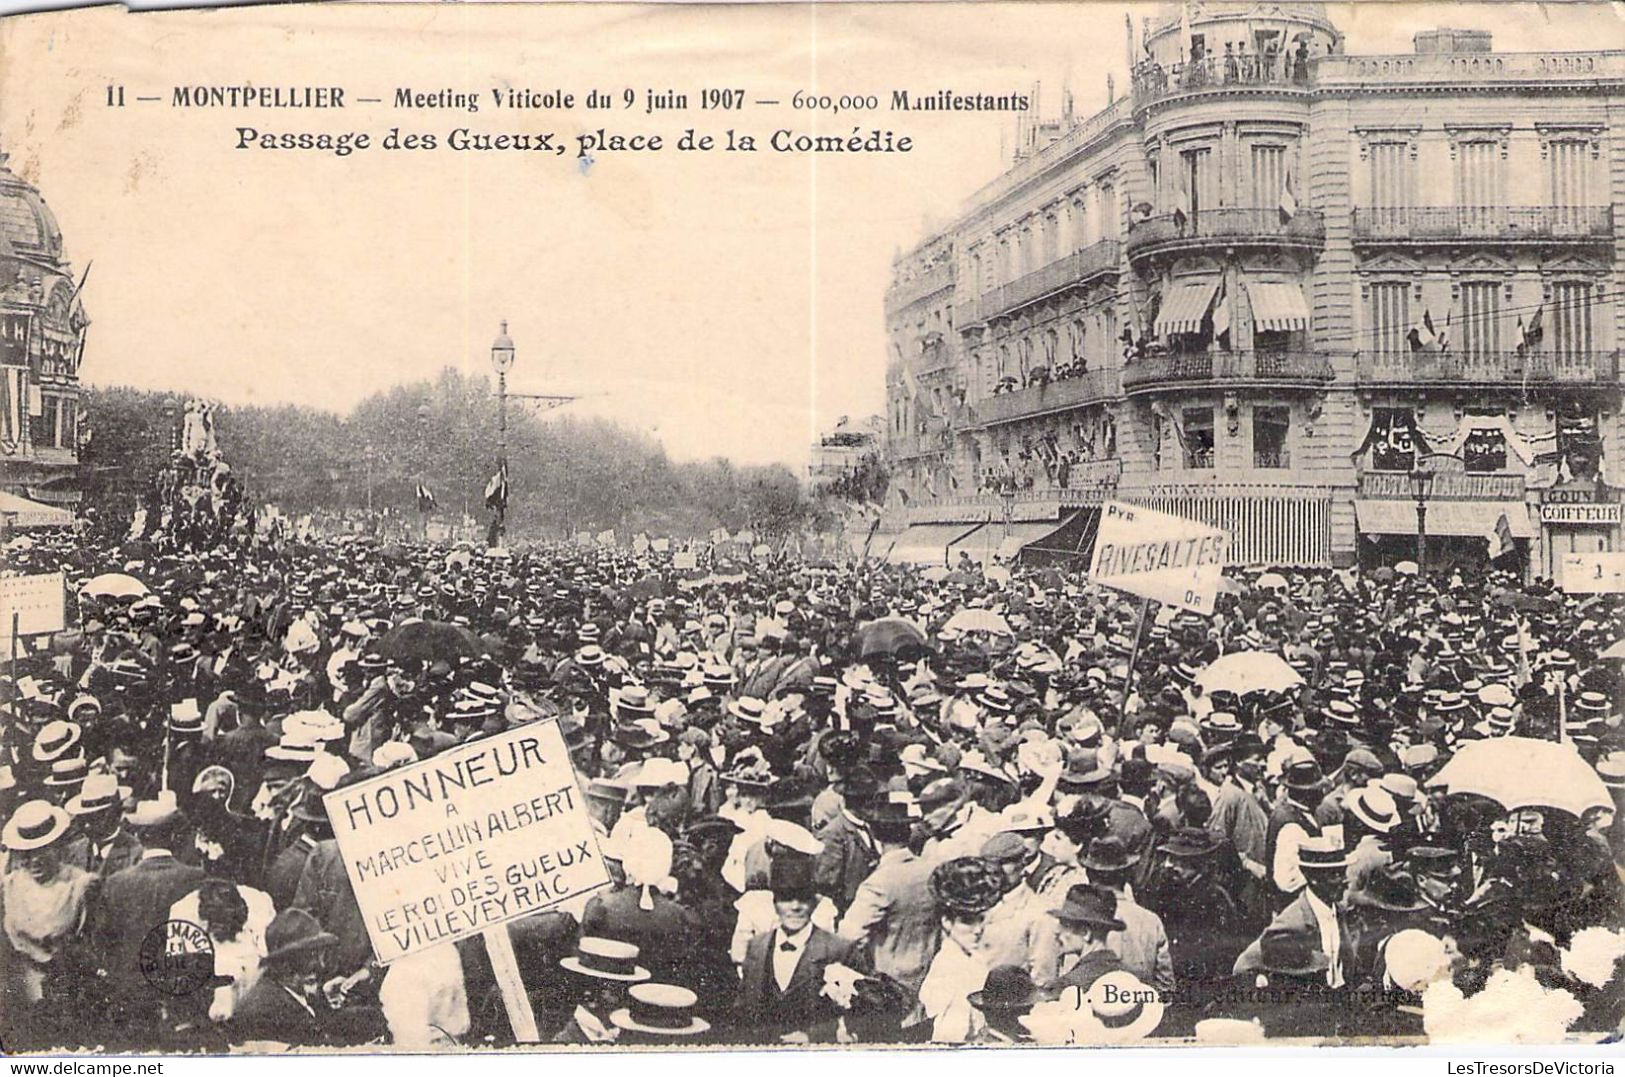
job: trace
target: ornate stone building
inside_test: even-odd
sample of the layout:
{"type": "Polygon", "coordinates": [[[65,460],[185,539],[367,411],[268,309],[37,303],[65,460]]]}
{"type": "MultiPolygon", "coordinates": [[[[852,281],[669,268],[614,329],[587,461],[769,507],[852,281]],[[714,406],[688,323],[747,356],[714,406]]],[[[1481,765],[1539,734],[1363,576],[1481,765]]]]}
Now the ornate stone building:
{"type": "Polygon", "coordinates": [[[70,507],[79,500],[78,453],[80,433],[79,368],[88,322],[77,292],[80,283],[65,255],[58,223],[38,191],[8,168],[6,155],[0,152],[0,371],[5,375],[0,402],[0,489],[46,504],[70,507]]]}
{"type": "Polygon", "coordinates": [[[1477,563],[1507,546],[1532,575],[1552,575],[1562,552],[1621,548],[1618,468],[1621,457],[1620,305],[1625,178],[1625,52],[1501,53],[1483,31],[1421,32],[1407,55],[1353,55],[1318,3],[1210,2],[1179,5],[1124,32],[1133,70],[1132,91],[1092,117],[1028,125],[1011,168],[972,197],[958,218],[900,259],[889,296],[888,446],[900,492],[892,505],[893,557],[924,560],[1026,546],[1087,551],[1089,508],[1113,496],[1229,527],[1239,562],[1278,565],[1370,564],[1416,556],[1418,477],[1425,472],[1429,561],[1477,563]]]}

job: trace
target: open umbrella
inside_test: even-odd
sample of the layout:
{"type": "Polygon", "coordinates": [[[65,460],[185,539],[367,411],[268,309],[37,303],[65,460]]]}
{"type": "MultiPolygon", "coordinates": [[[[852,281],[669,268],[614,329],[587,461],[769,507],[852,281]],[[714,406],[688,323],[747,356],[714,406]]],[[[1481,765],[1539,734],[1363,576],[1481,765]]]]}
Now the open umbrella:
{"type": "Polygon", "coordinates": [[[1492,604],[1498,607],[1509,608],[1524,612],[1549,612],[1555,603],[1546,597],[1515,591],[1507,591],[1497,595],[1492,600],[1492,604]]]}
{"type": "Polygon", "coordinates": [[[473,556],[467,549],[458,549],[447,555],[445,564],[448,569],[454,568],[465,569],[472,565],[473,556]]]}
{"type": "Polygon", "coordinates": [[[1468,742],[1425,785],[1440,788],[1451,794],[1476,794],[1494,800],[1510,811],[1530,807],[1552,807],[1580,817],[1587,808],[1612,809],[1613,801],[1601,778],[1572,745],[1524,737],[1509,736],[1468,742]]]}
{"type": "Polygon", "coordinates": [[[1004,617],[990,610],[975,608],[960,610],[950,618],[944,627],[961,632],[985,632],[998,635],[1013,636],[1013,631],[1004,617]]]}
{"type": "Polygon", "coordinates": [[[1261,589],[1276,590],[1285,590],[1288,586],[1288,582],[1285,577],[1278,573],[1268,572],[1260,576],[1256,582],[1256,586],[1261,589]]]}
{"type": "Polygon", "coordinates": [[[1414,561],[1407,560],[1399,562],[1393,566],[1395,572],[1402,575],[1416,576],[1419,572],[1419,565],[1414,561]]]}
{"type": "Polygon", "coordinates": [[[1381,566],[1372,571],[1371,576],[1374,581],[1381,583],[1391,582],[1394,578],[1396,574],[1393,568],[1388,566],[1381,566]]]}
{"type": "Polygon", "coordinates": [[[1240,696],[1255,691],[1285,692],[1304,683],[1302,676],[1278,655],[1269,652],[1247,651],[1221,656],[1197,674],[1196,681],[1209,695],[1218,691],[1228,691],[1240,696]]]}
{"type": "Polygon", "coordinates": [[[99,598],[125,598],[132,599],[142,597],[149,593],[147,586],[134,577],[120,573],[105,573],[86,581],[80,588],[80,595],[99,598]]]}
{"type": "Polygon", "coordinates": [[[925,569],[922,573],[922,578],[929,582],[941,582],[949,576],[950,571],[946,566],[936,565],[925,569]]]}
{"type": "Polygon", "coordinates": [[[379,641],[377,649],[384,657],[395,660],[418,660],[429,661],[483,655],[487,650],[486,644],[468,628],[451,623],[434,621],[414,621],[399,626],[386,633],[379,641]]]}
{"type": "Polygon", "coordinates": [[[857,629],[855,643],[860,656],[865,659],[878,655],[888,655],[900,657],[929,650],[926,638],[922,630],[913,623],[899,617],[887,617],[863,624],[857,629]]]}
{"type": "Polygon", "coordinates": [[[1622,639],[1612,644],[1599,655],[1599,659],[1610,660],[1625,660],[1625,639],[1622,639]]]}

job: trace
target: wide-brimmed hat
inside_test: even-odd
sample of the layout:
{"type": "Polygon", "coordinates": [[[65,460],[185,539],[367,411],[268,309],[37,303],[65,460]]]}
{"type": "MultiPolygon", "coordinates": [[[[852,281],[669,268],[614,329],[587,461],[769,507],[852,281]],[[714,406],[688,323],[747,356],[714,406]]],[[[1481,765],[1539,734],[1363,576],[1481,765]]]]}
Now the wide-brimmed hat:
{"type": "Polygon", "coordinates": [[[75,755],[59,759],[51,763],[49,771],[43,783],[46,787],[59,788],[78,786],[84,781],[89,771],[86,759],[81,755],[75,755]]]}
{"type": "Polygon", "coordinates": [[[973,1007],[985,1013],[1012,1015],[1028,1012],[1044,996],[1026,969],[1018,965],[999,965],[988,971],[982,988],[968,995],[967,1000],[973,1007]]]}
{"type": "Polygon", "coordinates": [[[1088,850],[1080,859],[1080,863],[1086,870],[1111,872],[1125,870],[1133,866],[1140,858],[1131,854],[1121,839],[1111,835],[1106,835],[1094,839],[1090,844],[1088,850]]]}
{"type": "Polygon", "coordinates": [[[87,775],[79,792],[69,799],[65,806],[71,816],[82,816],[119,808],[130,791],[130,787],[121,787],[114,775],[99,771],[87,775]]]}
{"type": "Polygon", "coordinates": [[[71,822],[68,812],[44,800],[30,800],[18,806],[0,833],[0,843],[7,851],[18,852],[43,848],[57,841],[68,831],[71,822]]]}
{"type": "Polygon", "coordinates": [[[726,709],[728,713],[741,720],[756,725],[764,724],[766,709],[766,703],[759,698],[744,696],[727,704],[726,709]]]}
{"type": "Polygon", "coordinates": [[[636,983],[648,980],[652,974],[647,969],[637,964],[640,951],[636,945],[616,940],[584,935],[579,941],[575,953],[560,960],[559,965],[567,971],[594,978],[622,982],[636,983]]]}
{"type": "Polygon", "coordinates": [[[709,1023],[693,1013],[698,1000],[694,992],[684,987],[658,983],[642,983],[628,989],[628,1007],[615,1010],[609,1015],[611,1023],[624,1030],[665,1037],[678,1037],[699,1035],[709,1030],[709,1023]]]}
{"type": "Polygon", "coordinates": [[[1068,891],[1062,904],[1048,912],[1064,923],[1080,923],[1110,931],[1125,931],[1125,925],[1117,915],[1117,896],[1109,891],[1099,887],[1084,883],[1073,885],[1068,891]]]}
{"type": "Polygon", "coordinates": [[[1215,854],[1223,844],[1223,838],[1204,827],[1181,827],[1159,846],[1159,850],[1168,855],[1181,858],[1195,858],[1215,854]]]}
{"type": "Polygon", "coordinates": [[[1080,1010],[1087,1008],[1099,1024],[1080,1029],[1079,1045],[1128,1043],[1143,1039],[1159,1027],[1167,1007],[1159,992],[1125,969],[1118,969],[1102,975],[1082,994],[1077,1004],[1080,1010]]]}
{"type": "Polygon", "coordinates": [[[612,690],[610,694],[610,702],[617,711],[624,711],[639,715],[653,715],[655,708],[655,704],[647,689],[640,685],[628,685],[618,689],[612,690]]]}
{"type": "Polygon", "coordinates": [[[278,913],[264,931],[266,953],[262,960],[266,963],[282,961],[335,946],[340,941],[338,936],[324,931],[316,918],[301,908],[291,908],[278,913]]]}
{"type": "Polygon", "coordinates": [[[1259,939],[1258,968],[1267,973],[1304,976],[1324,972],[1330,965],[1326,954],[1317,947],[1318,936],[1313,937],[1284,927],[1272,927],[1267,928],[1259,939]]]}
{"type": "Polygon", "coordinates": [[[1283,772],[1283,782],[1287,788],[1298,791],[1312,791],[1320,788],[1325,780],[1320,766],[1313,758],[1296,760],[1286,765],[1283,772]]]}
{"type": "Polygon", "coordinates": [[[959,857],[938,865],[930,874],[929,887],[940,911],[946,914],[964,916],[984,913],[998,903],[1004,894],[1004,876],[994,865],[980,857],[959,857]]]}
{"type": "Polygon", "coordinates": [[[1304,843],[1299,847],[1299,866],[1302,871],[1322,870],[1331,871],[1345,871],[1348,865],[1348,852],[1340,846],[1323,836],[1304,843]]]}
{"type": "Polygon", "coordinates": [[[48,764],[76,752],[82,738],[82,729],[77,723],[61,720],[54,720],[44,725],[35,735],[31,754],[36,762],[48,764]]]}
{"type": "Polygon", "coordinates": [[[1365,785],[1351,792],[1345,800],[1345,809],[1356,819],[1369,828],[1379,833],[1389,833],[1403,821],[1393,797],[1379,785],[1365,785]]]}

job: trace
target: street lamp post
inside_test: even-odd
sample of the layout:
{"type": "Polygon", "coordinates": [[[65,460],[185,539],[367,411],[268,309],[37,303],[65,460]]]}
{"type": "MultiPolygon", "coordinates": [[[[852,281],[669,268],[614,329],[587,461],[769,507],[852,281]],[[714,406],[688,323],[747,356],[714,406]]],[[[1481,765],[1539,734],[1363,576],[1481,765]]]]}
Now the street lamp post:
{"type": "Polygon", "coordinates": [[[373,509],[373,467],[376,456],[374,447],[369,443],[364,446],[364,458],[366,466],[366,510],[369,522],[369,528],[373,509]]]}
{"type": "Polygon", "coordinates": [[[1426,460],[1418,460],[1409,473],[1411,490],[1415,499],[1417,518],[1417,554],[1418,578],[1425,578],[1427,567],[1427,541],[1426,524],[1427,500],[1436,475],[1432,467],[1426,460]]]}
{"type": "MultiPolygon", "coordinates": [[[[499,333],[491,346],[491,364],[498,377],[499,417],[497,460],[498,474],[506,476],[507,424],[507,374],[515,359],[515,346],[508,334],[507,322],[504,318],[500,324],[499,333]]],[[[497,545],[502,545],[505,538],[505,520],[506,506],[505,499],[496,506],[495,535],[497,545]]]]}

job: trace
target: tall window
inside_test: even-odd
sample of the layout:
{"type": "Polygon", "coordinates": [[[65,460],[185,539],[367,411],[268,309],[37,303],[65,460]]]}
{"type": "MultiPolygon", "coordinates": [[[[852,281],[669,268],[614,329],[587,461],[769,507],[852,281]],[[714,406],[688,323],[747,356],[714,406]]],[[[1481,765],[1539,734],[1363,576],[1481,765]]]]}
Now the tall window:
{"type": "Polygon", "coordinates": [[[1562,233],[1584,233],[1587,225],[1585,209],[1589,201],[1588,163],[1589,145],[1586,141],[1569,139],[1550,142],[1549,150],[1551,198],[1554,214],[1554,228],[1562,233]]]}
{"type": "Polygon", "coordinates": [[[1082,364],[1086,368],[1087,364],[1086,353],[1086,327],[1084,321],[1080,318],[1074,320],[1071,327],[1070,342],[1071,359],[1082,364]]]}
{"type": "Polygon", "coordinates": [[[1175,199],[1188,195],[1189,203],[1185,208],[1190,217],[1194,218],[1203,209],[1218,208],[1220,201],[1218,189],[1219,172],[1213,167],[1211,150],[1205,147],[1180,152],[1184,189],[1175,199]]]}
{"type": "Polygon", "coordinates": [[[1043,264],[1047,265],[1053,263],[1059,256],[1060,221],[1056,213],[1049,213],[1043,218],[1044,230],[1043,264]]]}
{"type": "MultiPolygon", "coordinates": [[[[1115,196],[1115,189],[1112,184],[1103,183],[1096,186],[1098,204],[1096,216],[1096,235],[1102,239],[1115,239],[1119,237],[1120,212],[1115,196]]],[[[1153,171],[1153,189],[1155,189],[1155,171],[1153,171]]]]}
{"type": "Polygon", "coordinates": [[[1554,285],[1549,332],[1552,350],[1559,359],[1582,359],[1593,350],[1592,329],[1592,284],[1585,282],[1559,282],[1554,285]]]}
{"type": "Polygon", "coordinates": [[[1407,282],[1379,282],[1370,285],[1371,327],[1371,349],[1377,353],[1389,355],[1402,354],[1408,350],[1406,335],[1410,325],[1409,299],[1411,288],[1407,282]]]}
{"type": "Polygon", "coordinates": [[[1208,408],[1183,408],[1181,423],[1184,467],[1188,469],[1212,469],[1215,465],[1215,442],[1214,409],[1208,408]]]}
{"type": "MultiPolygon", "coordinates": [[[[1462,447],[1461,452],[1465,471],[1477,474],[1500,472],[1507,467],[1507,447],[1503,428],[1497,423],[1481,426],[1471,426],[1462,447]]],[[[1469,413],[1491,418],[1496,418],[1495,413],[1469,413]]]]}
{"type": "Polygon", "coordinates": [[[1399,208],[1407,207],[1413,202],[1414,176],[1408,142],[1383,142],[1370,146],[1372,206],[1399,208]]]}
{"type": "Polygon", "coordinates": [[[1481,233],[1495,228],[1499,224],[1503,202],[1502,159],[1498,141],[1483,140],[1462,142],[1457,148],[1456,195],[1459,220],[1464,231],[1481,233]]]}
{"type": "Polygon", "coordinates": [[[1492,282],[1470,282],[1461,286],[1461,351],[1469,358],[1486,358],[1502,350],[1501,313],[1502,285],[1492,282]]]}
{"type": "Polygon", "coordinates": [[[1251,147],[1252,207],[1259,209],[1274,210],[1279,206],[1286,173],[1287,152],[1285,146],[1256,144],[1251,147]]]}
{"type": "Polygon", "coordinates": [[[54,448],[58,446],[58,408],[59,398],[50,394],[43,394],[42,399],[41,415],[32,418],[32,442],[38,448],[54,448]]]}
{"type": "Polygon", "coordinates": [[[1288,439],[1290,430],[1290,409],[1283,406],[1259,406],[1253,408],[1253,451],[1255,468],[1283,469],[1290,467],[1290,460],[1288,439]]]}

